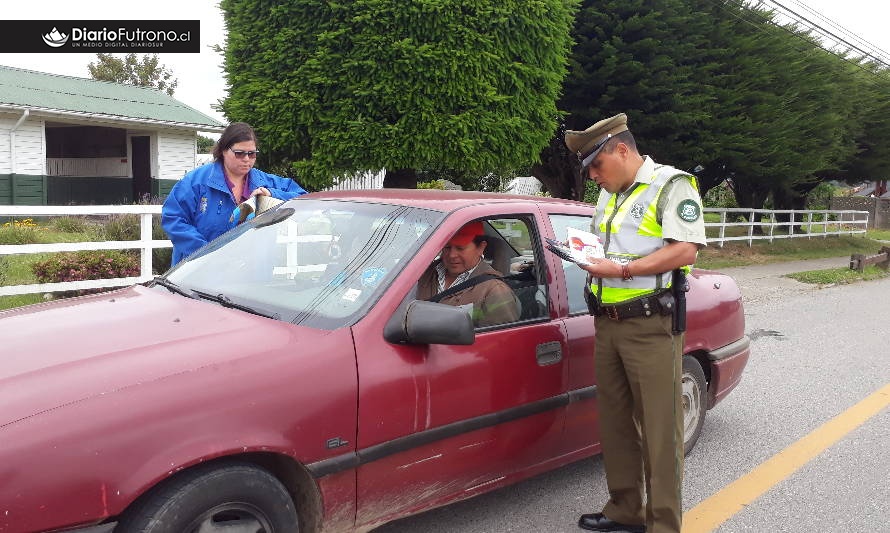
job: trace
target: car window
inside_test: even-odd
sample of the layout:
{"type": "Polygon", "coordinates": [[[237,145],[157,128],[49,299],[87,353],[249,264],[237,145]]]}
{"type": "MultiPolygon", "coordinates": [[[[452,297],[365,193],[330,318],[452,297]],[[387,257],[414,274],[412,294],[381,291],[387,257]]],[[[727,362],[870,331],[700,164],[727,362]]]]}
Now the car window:
{"type": "MultiPolygon", "coordinates": [[[[485,236],[485,246],[483,260],[502,277],[498,280],[483,282],[488,284],[484,290],[462,291],[444,298],[441,302],[463,307],[473,316],[477,331],[500,329],[509,324],[518,324],[549,317],[546,276],[539,266],[545,264],[540,258],[539,240],[531,215],[491,218],[482,220],[485,236]],[[497,305],[488,300],[474,301],[483,295],[500,294],[508,290],[513,293],[509,301],[498,300],[497,305]]],[[[437,267],[443,258],[437,257],[418,282],[420,298],[438,297],[440,290],[437,267]]]]}
{"type": "MultiPolygon", "coordinates": [[[[584,297],[583,290],[587,275],[585,271],[569,261],[562,260],[562,266],[566,281],[568,296],[569,314],[589,313],[584,297]]],[[[563,242],[567,242],[567,228],[571,227],[580,230],[587,231],[591,230],[592,217],[577,215],[549,215],[556,239],[563,242]]]]}
{"type": "Polygon", "coordinates": [[[521,217],[497,218],[488,219],[486,225],[495,231],[493,242],[505,242],[506,246],[493,246],[488,255],[493,264],[506,269],[503,273],[507,284],[511,287],[520,303],[520,322],[538,319],[549,316],[545,266],[540,250],[538,233],[532,215],[521,217]],[[505,254],[508,260],[502,259],[505,254]],[[503,247],[504,251],[498,250],[503,247]]]}
{"type": "Polygon", "coordinates": [[[167,275],[169,280],[185,288],[216,296],[221,294],[234,303],[289,322],[327,329],[351,325],[370,307],[430,235],[443,216],[440,212],[394,205],[341,201],[296,199],[235,228],[174,268],[167,275]]]}

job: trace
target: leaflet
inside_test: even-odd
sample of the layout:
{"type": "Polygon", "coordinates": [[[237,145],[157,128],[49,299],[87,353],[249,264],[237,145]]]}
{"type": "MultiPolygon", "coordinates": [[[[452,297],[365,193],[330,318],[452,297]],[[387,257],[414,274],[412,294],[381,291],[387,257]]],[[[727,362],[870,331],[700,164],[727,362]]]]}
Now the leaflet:
{"type": "Polygon", "coordinates": [[[605,257],[604,249],[598,237],[592,233],[569,227],[567,230],[567,243],[563,243],[549,238],[545,238],[549,250],[564,260],[581,265],[591,265],[590,259],[599,259],[605,257]]]}
{"type": "Polygon", "coordinates": [[[270,196],[259,195],[255,195],[240,204],[234,209],[230,218],[230,222],[237,220],[237,224],[239,224],[275,207],[284,201],[270,196]]]}

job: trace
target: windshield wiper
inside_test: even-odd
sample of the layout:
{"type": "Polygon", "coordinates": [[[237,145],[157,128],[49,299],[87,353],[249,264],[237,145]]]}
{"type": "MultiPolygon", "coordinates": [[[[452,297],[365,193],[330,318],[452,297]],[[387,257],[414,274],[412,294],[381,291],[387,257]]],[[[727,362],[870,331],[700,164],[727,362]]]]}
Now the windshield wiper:
{"type": "Polygon", "coordinates": [[[154,285],[159,285],[167,289],[171,292],[193,299],[197,299],[197,294],[193,291],[189,289],[186,289],[162,277],[156,277],[148,282],[154,285]]]}
{"type": "Polygon", "coordinates": [[[224,307],[229,308],[236,309],[260,316],[267,318],[276,318],[275,316],[261,312],[249,306],[233,302],[232,300],[222,293],[215,295],[194,290],[193,293],[200,297],[217,303],[224,307]]]}

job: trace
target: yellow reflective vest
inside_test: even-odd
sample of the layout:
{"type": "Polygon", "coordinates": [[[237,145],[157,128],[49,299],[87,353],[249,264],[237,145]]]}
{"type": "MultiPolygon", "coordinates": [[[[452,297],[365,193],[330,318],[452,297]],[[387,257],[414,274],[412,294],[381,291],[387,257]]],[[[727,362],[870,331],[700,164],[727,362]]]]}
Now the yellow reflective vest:
{"type": "MultiPolygon", "coordinates": [[[[620,264],[624,264],[652,253],[664,246],[661,218],[666,187],[672,181],[685,177],[698,187],[694,177],[668,165],[656,165],[654,178],[650,183],[634,182],[628,192],[621,196],[601,190],[592,229],[602,240],[607,258],[620,264]]],[[[630,281],[619,278],[597,278],[590,288],[602,303],[611,305],[671,287],[671,272],[659,274],[634,276],[630,281]]]]}

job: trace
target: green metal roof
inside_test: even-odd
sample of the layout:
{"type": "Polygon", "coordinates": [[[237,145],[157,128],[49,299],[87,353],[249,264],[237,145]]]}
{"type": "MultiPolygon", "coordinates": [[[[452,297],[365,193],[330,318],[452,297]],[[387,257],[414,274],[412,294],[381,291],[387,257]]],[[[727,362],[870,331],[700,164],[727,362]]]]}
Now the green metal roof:
{"type": "Polygon", "coordinates": [[[182,103],[160,90],[82,78],[44,73],[0,65],[0,108],[5,106],[24,107],[51,112],[62,115],[68,114],[75,115],[91,114],[133,122],[158,122],[188,127],[208,126],[211,131],[221,131],[224,126],[218,121],[182,103]]]}

